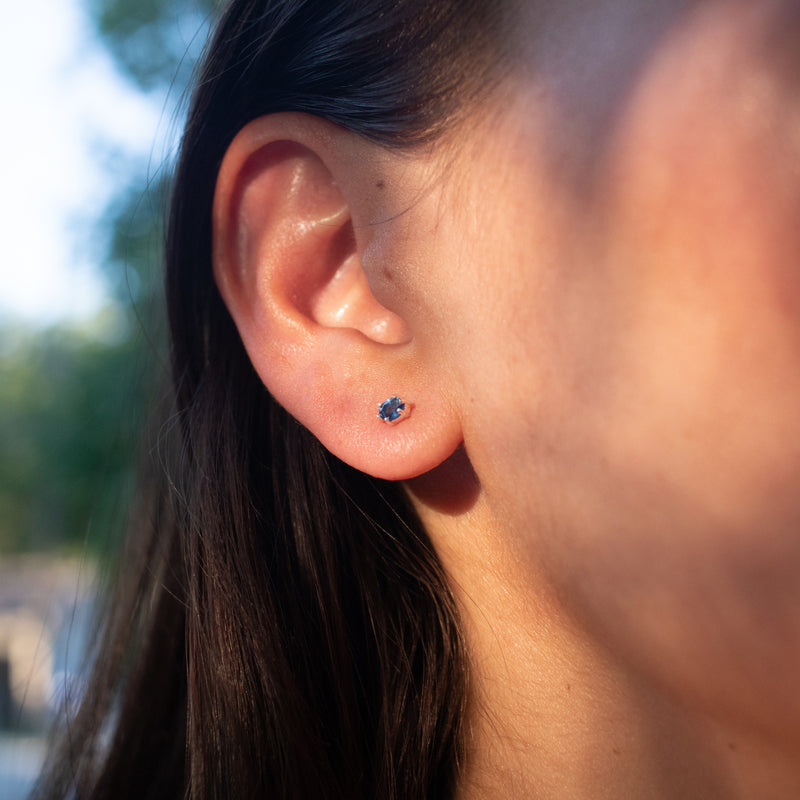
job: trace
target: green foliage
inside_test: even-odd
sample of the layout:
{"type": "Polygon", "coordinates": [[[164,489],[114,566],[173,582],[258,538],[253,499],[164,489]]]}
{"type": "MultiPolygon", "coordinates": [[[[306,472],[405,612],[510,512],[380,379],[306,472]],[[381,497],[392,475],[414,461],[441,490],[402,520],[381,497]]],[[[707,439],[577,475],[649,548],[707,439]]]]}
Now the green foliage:
{"type": "MultiPolygon", "coordinates": [[[[162,104],[162,126],[164,130],[174,127],[180,128],[179,114],[196,62],[202,51],[217,0],[85,0],[92,14],[99,38],[114,57],[119,70],[162,104]]],[[[171,164],[160,162],[161,155],[155,147],[151,160],[145,164],[126,163],[123,159],[117,159],[122,170],[117,196],[99,220],[100,235],[110,241],[107,257],[103,266],[116,300],[124,306],[135,308],[135,313],[153,314],[151,306],[157,299],[158,274],[160,270],[159,254],[171,164]]]]}
{"type": "Polygon", "coordinates": [[[184,86],[204,41],[206,23],[209,15],[218,4],[215,0],[89,0],[89,7],[96,22],[100,35],[123,71],[127,73],[145,89],[168,85],[184,86]]]}
{"type": "Polygon", "coordinates": [[[153,393],[153,370],[142,363],[140,339],[128,335],[113,343],[97,338],[101,319],[86,330],[59,328],[33,334],[3,331],[0,358],[0,429],[0,552],[9,552],[89,546],[92,551],[103,550],[114,543],[124,525],[124,509],[130,495],[146,406],[153,393]]]}
{"type": "MultiPolygon", "coordinates": [[[[98,320],[79,328],[60,328],[36,332],[0,328],[0,553],[58,548],[85,548],[99,552],[113,548],[122,531],[142,444],[142,431],[166,361],[160,283],[160,253],[163,234],[164,199],[169,178],[169,167],[159,163],[139,165],[116,159],[119,191],[114,201],[97,219],[97,235],[108,247],[100,267],[107,276],[114,306],[107,313],[114,322],[112,336],[98,320]]],[[[86,0],[99,37],[114,57],[121,72],[163,103],[165,121],[174,116],[203,45],[215,0],[86,0]]]]}

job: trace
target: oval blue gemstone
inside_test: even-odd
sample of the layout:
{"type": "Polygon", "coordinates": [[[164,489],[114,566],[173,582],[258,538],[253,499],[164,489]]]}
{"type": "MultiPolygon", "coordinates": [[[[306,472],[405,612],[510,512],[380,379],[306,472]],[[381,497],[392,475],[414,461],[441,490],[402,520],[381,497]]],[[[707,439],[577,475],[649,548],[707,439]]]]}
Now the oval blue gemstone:
{"type": "Polygon", "coordinates": [[[395,396],[384,401],[379,407],[378,417],[384,421],[389,422],[397,421],[402,415],[406,408],[405,402],[400,398],[395,396]]]}

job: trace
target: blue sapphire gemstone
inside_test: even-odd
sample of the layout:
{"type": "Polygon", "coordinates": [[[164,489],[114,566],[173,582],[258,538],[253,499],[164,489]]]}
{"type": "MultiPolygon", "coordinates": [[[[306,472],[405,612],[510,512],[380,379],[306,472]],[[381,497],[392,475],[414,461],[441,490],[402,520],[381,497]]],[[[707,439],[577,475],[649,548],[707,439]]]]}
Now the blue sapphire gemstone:
{"type": "Polygon", "coordinates": [[[384,401],[380,406],[378,413],[378,417],[382,420],[389,423],[395,422],[401,419],[406,410],[406,403],[399,397],[394,396],[384,401]]]}

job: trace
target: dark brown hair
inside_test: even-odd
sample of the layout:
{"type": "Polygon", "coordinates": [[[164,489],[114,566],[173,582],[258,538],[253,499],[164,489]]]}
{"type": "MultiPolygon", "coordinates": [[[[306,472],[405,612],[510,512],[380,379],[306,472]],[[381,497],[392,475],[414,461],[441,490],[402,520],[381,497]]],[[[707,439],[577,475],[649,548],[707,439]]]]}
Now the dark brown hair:
{"type": "Polygon", "coordinates": [[[218,25],[196,82],[174,186],[166,252],[174,409],[161,440],[159,470],[133,528],[98,651],[89,691],[36,790],[37,797],[124,798],[447,798],[453,791],[461,752],[468,672],[455,606],[436,555],[401,488],[354,471],[335,458],[273,401],[253,370],[212,280],[210,212],[216,174],[224,152],[238,130],[258,115],[287,109],[318,115],[389,147],[411,147],[436,137],[466,103],[487,87],[500,61],[502,33],[497,0],[232,0],[218,25]]]}

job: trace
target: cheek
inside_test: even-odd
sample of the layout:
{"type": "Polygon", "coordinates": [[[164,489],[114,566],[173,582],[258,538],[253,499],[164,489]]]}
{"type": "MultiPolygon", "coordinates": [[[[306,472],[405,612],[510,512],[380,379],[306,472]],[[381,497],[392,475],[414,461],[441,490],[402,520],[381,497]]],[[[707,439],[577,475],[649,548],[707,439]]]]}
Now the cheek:
{"type": "Polygon", "coordinates": [[[795,97],[780,82],[766,82],[752,63],[737,68],[726,63],[711,71],[703,92],[685,84],[669,63],[654,74],[619,131],[598,213],[603,233],[594,239],[597,256],[590,279],[601,307],[584,308],[585,295],[563,288],[571,320],[568,337],[574,358],[572,421],[560,429],[564,457],[556,484],[563,504],[572,510],[566,536],[543,544],[581,615],[649,674],[714,710],[737,710],[768,728],[787,724],[800,739],[800,705],[794,687],[800,656],[800,165],[795,97]],[[587,337],[587,319],[597,333],[587,337]]]}
{"type": "Polygon", "coordinates": [[[641,464],[656,452],[660,474],[684,491],[701,496],[710,514],[750,526],[788,505],[797,509],[798,493],[785,491],[798,474],[800,435],[800,176],[793,167],[800,155],[781,129],[769,131],[760,118],[746,112],[731,90],[709,115],[699,100],[688,112],[664,120],[664,105],[644,118],[644,132],[635,119],[609,180],[607,242],[602,277],[613,318],[606,318],[606,349],[589,355],[608,377],[594,400],[623,412],[606,447],[618,460],[641,464]]]}

